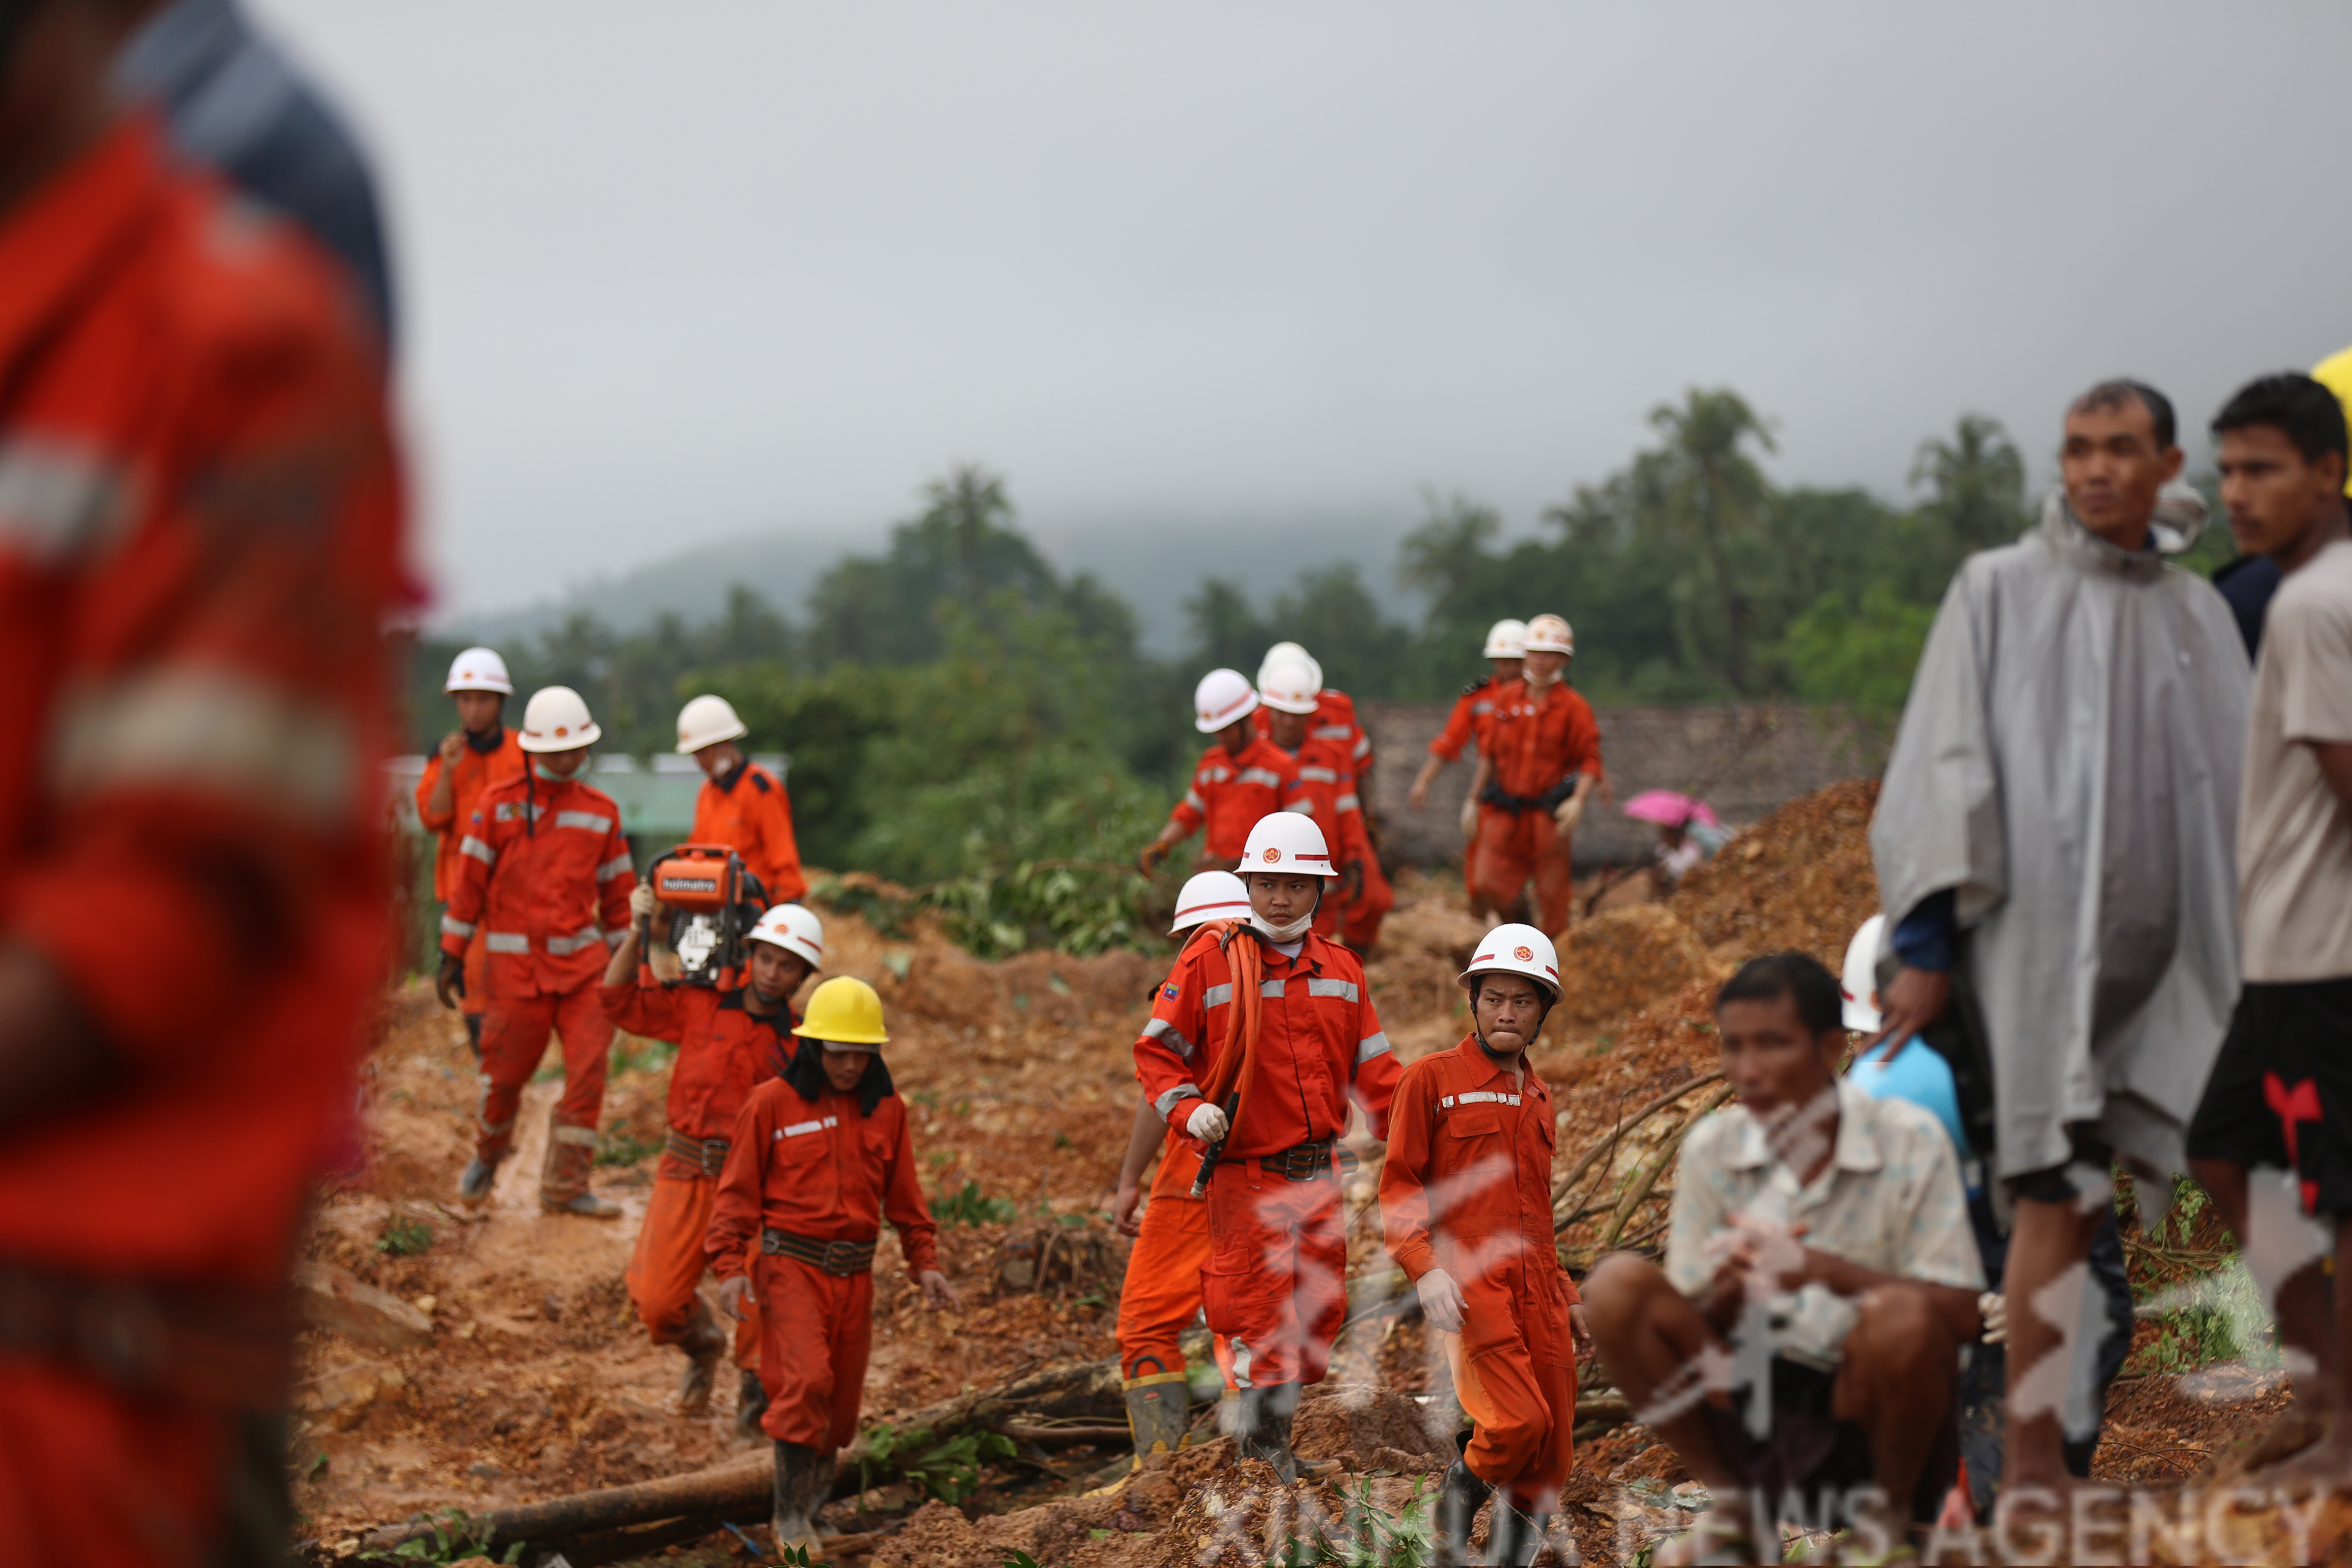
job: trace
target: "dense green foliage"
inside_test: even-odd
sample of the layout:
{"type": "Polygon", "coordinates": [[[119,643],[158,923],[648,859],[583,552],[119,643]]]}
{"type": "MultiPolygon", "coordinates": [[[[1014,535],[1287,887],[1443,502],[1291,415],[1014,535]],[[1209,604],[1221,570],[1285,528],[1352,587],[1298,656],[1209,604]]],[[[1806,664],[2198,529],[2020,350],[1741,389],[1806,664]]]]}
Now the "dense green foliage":
{"type": "MultiPolygon", "coordinates": [[[[908,887],[983,952],[1045,944],[1085,951],[1139,939],[1141,880],[1125,868],[1160,818],[1199,750],[1187,700],[1197,675],[1221,663],[1251,674],[1270,642],[1292,637],[1316,654],[1330,684],[1362,697],[1443,700],[1482,668],[1476,653],[1493,619],[1553,610],[1571,620],[1580,647],[1571,679],[1600,705],[1779,700],[1850,706],[1884,720],[1897,712],[1937,602],[1966,553],[2015,538],[2029,522],[2024,460],[1995,422],[1971,415],[1919,448],[1911,478],[1922,499],[1905,509],[1857,489],[1775,487],[1760,465],[1773,447],[1770,425],[1733,391],[1696,389],[1651,413],[1654,443],[1615,471],[1545,511],[1538,533],[1506,543],[1502,519],[1471,499],[1430,497],[1428,519],[1405,540],[1395,571],[1426,607],[1417,627],[1385,614],[1353,561],[1308,571],[1264,605],[1231,580],[1206,575],[1187,602],[1191,647],[1174,662],[1142,654],[1129,608],[1091,577],[1059,574],[1019,529],[1002,479],[974,467],[950,472],[878,555],[845,558],[826,573],[801,623],[740,588],[719,616],[692,626],[671,616],[626,635],[582,615],[508,656],[520,692],[559,681],[582,690],[616,748],[640,753],[667,746],[677,705],[698,690],[719,691],[738,705],[756,746],[791,752],[790,789],[804,857],[814,865],[873,871],[908,887]]],[[[415,744],[428,746],[448,721],[437,682],[455,645],[428,641],[417,648],[415,744]]],[[[2207,570],[2230,553],[2217,528],[2194,557],[2207,570]]]]}

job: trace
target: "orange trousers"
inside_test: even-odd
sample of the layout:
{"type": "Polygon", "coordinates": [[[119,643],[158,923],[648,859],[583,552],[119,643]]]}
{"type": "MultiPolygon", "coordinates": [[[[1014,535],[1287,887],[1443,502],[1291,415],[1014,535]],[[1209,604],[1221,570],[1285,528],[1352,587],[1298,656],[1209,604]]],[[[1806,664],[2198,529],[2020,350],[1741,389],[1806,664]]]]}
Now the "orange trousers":
{"type": "Polygon", "coordinates": [[[468,943],[463,959],[462,971],[465,990],[461,1001],[461,1016],[478,1018],[483,1016],[488,1007],[486,937],[478,925],[478,930],[468,943]]]}
{"type": "Polygon", "coordinates": [[[537,1068],[551,1032],[561,1037],[567,1084],[555,1113],[557,1125],[596,1129],[601,1113],[611,1046],[616,1032],[602,1008],[598,985],[592,980],[570,994],[520,998],[492,997],[485,1016],[481,1043],[482,1094],[478,1130],[478,1157],[495,1163],[510,1152],[521,1090],[537,1068]]]}
{"type": "Polygon", "coordinates": [[[856,1436],[872,1337],[872,1277],[870,1271],[838,1277],[793,1258],[761,1254],[752,1262],[753,1293],[761,1306],[761,1379],[769,1402],[761,1425],[772,1438],[834,1453],[856,1436]]]}
{"type": "MultiPolygon", "coordinates": [[[[704,1243],[718,1187],[716,1179],[700,1176],[679,1178],[658,1173],[625,1278],[625,1285],[655,1345],[677,1342],[691,1320],[708,1263],[704,1243]]],[[[737,1366],[755,1370],[760,1364],[760,1308],[748,1301],[734,1333],[737,1366]]]]}
{"type": "Polygon", "coordinates": [[[1551,814],[1538,808],[1519,813],[1481,804],[1478,834],[1472,850],[1471,886],[1475,896],[1499,913],[1515,910],[1531,876],[1534,882],[1537,907],[1528,919],[1555,939],[1568,928],[1572,904],[1572,873],[1569,843],[1561,838],[1551,814]]]}
{"type": "Polygon", "coordinates": [[[1207,1194],[1211,1255],[1200,1276],[1207,1326],[1230,1341],[1229,1388],[1321,1382],[1346,1310],[1346,1243],[1338,1181],[1328,1178],[1297,1184],[1263,1171],[1254,1160],[1219,1166],[1207,1194]]]}
{"type": "Polygon", "coordinates": [[[1463,1332],[1440,1335],[1461,1406],[1474,1423],[1474,1435],[1464,1454],[1465,1464],[1481,1479],[1507,1489],[1517,1504],[1532,1511],[1556,1512],[1559,1492],[1570,1469],[1576,1403],[1576,1376],[1564,1279],[1547,1253],[1529,1269],[1517,1258],[1498,1260],[1484,1271],[1467,1268],[1455,1277],[1466,1300],[1463,1332]]]}

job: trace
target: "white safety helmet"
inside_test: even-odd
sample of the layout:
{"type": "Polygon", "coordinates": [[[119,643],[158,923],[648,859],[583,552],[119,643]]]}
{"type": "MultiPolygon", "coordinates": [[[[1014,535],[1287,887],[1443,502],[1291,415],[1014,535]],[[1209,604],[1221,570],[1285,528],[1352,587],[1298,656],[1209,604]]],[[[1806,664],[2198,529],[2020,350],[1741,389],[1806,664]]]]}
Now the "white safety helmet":
{"type": "Polygon", "coordinates": [[[1294,663],[1304,667],[1312,678],[1316,689],[1319,691],[1324,684],[1320,665],[1299,644],[1284,640],[1271,647],[1262,659],[1259,672],[1258,684],[1262,689],[1271,671],[1279,664],[1294,663]]]}
{"type": "Polygon", "coordinates": [[[1197,873],[1188,879],[1179,893],[1170,934],[1174,935],[1214,919],[1246,919],[1252,911],[1245,889],[1238,877],[1229,871],[1209,870],[1197,873]]]}
{"type": "Polygon", "coordinates": [[[1548,651],[1573,655],[1575,651],[1572,630],[1565,619],[1556,615],[1546,614],[1536,616],[1527,624],[1524,640],[1524,652],[1548,651]]]}
{"type": "Polygon", "coordinates": [[[1195,694],[1196,729],[1202,733],[1215,733],[1255,711],[1260,703],[1257,692],[1239,672],[1229,668],[1217,668],[1202,678],[1197,685],[1195,694]]]}
{"type": "Polygon", "coordinates": [[[488,647],[475,647],[464,650],[454,659],[445,684],[445,694],[467,691],[486,691],[511,695],[514,689],[506,664],[499,653],[488,647]]]}
{"type": "Polygon", "coordinates": [[[1873,1034],[1882,1026],[1883,1017],[1878,1005],[1876,966],[1885,939],[1885,917],[1875,913],[1860,927],[1846,950],[1841,978],[1843,1025],[1847,1029],[1873,1034]]]}
{"type": "Polygon", "coordinates": [[[1487,634],[1482,657],[1490,659],[1522,658],[1527,649],[1528,624],[1516,618],[1505,618],[1494,623],[1487,634]]]}
{"type": "Polygon", "coordinates": [[[1507,923],[1496,926],[1477,942],[1470,965],[1457,977],[1457,984],[1470,990],[1472,977],[1480,973],[1517,974],[1532,979],[1557,1002],[1562,990],[1555,945],[1539,929],[1524,923],[1507,923]]]}
{"type": "Polygon", "coordinates": [[[803,957],[814,970],[823,965],[824,936],[822,921],[814,912],[797,903],[782,903],[766,910],[745,940],[770,943],[803,957]]]}
{"type": "Polygon", "coordinates": [[[689,755],[717,742],[739,739],[749,731],[727,700],[717,695],[702,695],[690,700],[680,710],[677,721],[677,753],[689,755]]]}
{"type": "Polygon", "coordinates": [[[549,686],[534,693],[527,705],[519,746],[525,752],[541,753],[566,752],[588,746],[601,738],[601,729],[593,721],[584,700],[572,689],[563,686],[549,686]]]}
{"type": "Polygon", "coordinates": [[[1236,874],[1244,878],[1254,872],[1333,877],[1339,874],[1332,865],[1328,847],[1322,831],[1308,814],[1286,810],[1263,816],[1250,831],[1236,874]]]}
{"type": "Polygon", "coordinates": [[[1270,666],[1260,673],[1259,694],[1265,705],[1276,710],[1296,715],[1311,715],[1317,712],[1320,684],[1318,675],[1302,663],[1286,660],[1270,666]]]}

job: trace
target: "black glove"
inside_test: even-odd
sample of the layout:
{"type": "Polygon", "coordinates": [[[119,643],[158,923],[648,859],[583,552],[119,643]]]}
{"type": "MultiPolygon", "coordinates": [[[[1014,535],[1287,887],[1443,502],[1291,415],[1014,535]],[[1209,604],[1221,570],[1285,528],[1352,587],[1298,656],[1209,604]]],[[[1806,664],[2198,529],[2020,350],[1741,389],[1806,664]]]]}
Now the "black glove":
{"type": "Polygon", "coordinates": [[[455,1009],[466,993],[463,958],[444,953],[435,981],[436,994],[443,1006],[455,1009]]]}

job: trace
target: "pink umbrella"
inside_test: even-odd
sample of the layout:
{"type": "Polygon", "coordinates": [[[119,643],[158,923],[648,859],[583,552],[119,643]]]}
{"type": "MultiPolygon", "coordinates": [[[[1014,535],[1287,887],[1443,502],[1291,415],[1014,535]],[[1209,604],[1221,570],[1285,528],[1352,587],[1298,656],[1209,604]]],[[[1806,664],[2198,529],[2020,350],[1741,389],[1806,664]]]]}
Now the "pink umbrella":
{"type": "Polygon", "coordinates": [[[1720,821],[1714,810],[1704,802],[1681,793],[1662,789],[1653,789],[1640,793],[1625,803],[1622,809],[1624,816],[1634,819],[1669,826],[1696,823],[1710,826],[1721,826],[1720,821]]]}

